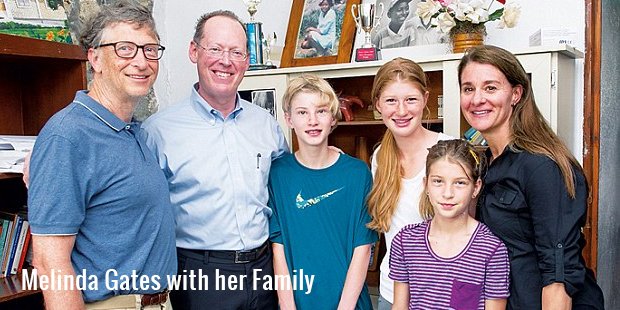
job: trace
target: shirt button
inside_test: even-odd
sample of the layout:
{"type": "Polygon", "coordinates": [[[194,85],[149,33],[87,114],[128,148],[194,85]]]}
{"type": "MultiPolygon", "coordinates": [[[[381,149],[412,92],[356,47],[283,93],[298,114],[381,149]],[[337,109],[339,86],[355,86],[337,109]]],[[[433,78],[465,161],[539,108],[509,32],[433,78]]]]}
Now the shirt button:
{"type": "Polygon", "coordinates": [[[131,128],[130,125],[126,125],[125,128],[127,130],[129,130],[131,128]]]}
{"type": "Polygon", "coordinates": [[[562,243],[559,243],[555,246],[559,249],[563,248],[563,247],[562,243]]]}

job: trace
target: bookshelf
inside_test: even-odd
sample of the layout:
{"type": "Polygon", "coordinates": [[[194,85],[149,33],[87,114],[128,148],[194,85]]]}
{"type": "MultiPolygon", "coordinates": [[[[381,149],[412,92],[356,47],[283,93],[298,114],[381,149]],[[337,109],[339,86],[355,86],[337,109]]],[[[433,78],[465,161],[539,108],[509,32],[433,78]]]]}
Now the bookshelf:
{"type": "MultiPolygon", "coordinates": [[[[4,34],[0,34],[0,135],[37,135],[48,119],[55,113],[71,102],[77,90],[86,89],[86,57],[79,46],[4,34]]],[[[20,273],[6,278],[0,278],[0,309],[43,309],[42,294],[38,291],[22,290],[20,273]]],[[[0,173],[0,210],[14,212],[27,203],[27,192],[21,180],[22,175],[18,173],[0,173]]]]}

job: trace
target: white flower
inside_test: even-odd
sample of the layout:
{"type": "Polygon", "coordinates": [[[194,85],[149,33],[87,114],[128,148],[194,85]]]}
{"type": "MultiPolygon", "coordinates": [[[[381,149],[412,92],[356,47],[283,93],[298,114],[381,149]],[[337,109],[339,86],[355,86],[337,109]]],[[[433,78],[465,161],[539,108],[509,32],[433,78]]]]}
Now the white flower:
{"type": "Polygon", "coordinates": [[[521,9],[519,5],[513,2],[508,2],[504,7],[504,12],[500,18],[500,22],[498,26],[500,28],[506,28],[504,27],[511,28],[516,25],[521,13],[521,9]]]}
{"type": "MultiPolygon", "coordinates": [[[[469,0],[460,0],[458,1],[452,2],[449,6],[449,10],[453,11],[453,17],[458,20],[463,21],[468,21],[467,15],[473,12],[474,12],[474,7],[471,5],[469,0]]],[[[479,1],[477,0],[472,0],[472,2],[475,1],[479,1]]],[[[478,4],[477,2],[473,4],[478,4]]]]}
{"type": "Polygon", "coordinates": [[[473,12],[470,13],[466,16],[468,21],[472,22],[474,24],[484,23],[484,22],[488,21],[489,17],[489,13],[486,9],[482,8],[478,7],[480,8],[475,8],[473,12]]]}
{"type": "Polygon", "coordinates": [[[451,29],[453,27],[457,24],[453,17],[449,14],[444,12],[445,13],[440,13],[437,18],[433,20],[433,25],[439,28],[440,28],[441,32],[446,33],[448,33],[451,29]]]}
{"type": "Polygon", "coordinates": [[[435,1],[429,0],[430,1],[419,2],[417,5],[416,14],[423,20],[425,24],[428,24],[431,19],[442,7],[439,3],[435,1]]]}

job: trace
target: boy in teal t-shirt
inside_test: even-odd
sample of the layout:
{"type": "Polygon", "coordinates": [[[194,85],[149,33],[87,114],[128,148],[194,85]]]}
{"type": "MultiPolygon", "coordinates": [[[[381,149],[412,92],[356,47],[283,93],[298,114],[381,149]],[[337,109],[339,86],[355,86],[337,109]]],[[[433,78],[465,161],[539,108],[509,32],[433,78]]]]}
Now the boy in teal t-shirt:
{"type": "Polygon", "coordinates": [[[325,80],[313,75],[304,75],[291,81],[284,96],[283,108],[288,126],[295,131],[299,148],[296,152],[275,160],[272,165],[269,180],[270,206],[273,212],[270,221],[270,238],[273,243],[275,276],[290,275],[291,289],[277,287],[280,309],[288,309],[294,305],[299,309],[335,309],[339,307],[362,309],[372,309],[365,280],[372,244],[378,240],[377,234],[365,227],[371,219],[367,211],[366,199],[371,187],[372,177],[366,163],[328,147],[328,136],[336,124],[339,111],[339,102],[333,90],[325,80]]]}

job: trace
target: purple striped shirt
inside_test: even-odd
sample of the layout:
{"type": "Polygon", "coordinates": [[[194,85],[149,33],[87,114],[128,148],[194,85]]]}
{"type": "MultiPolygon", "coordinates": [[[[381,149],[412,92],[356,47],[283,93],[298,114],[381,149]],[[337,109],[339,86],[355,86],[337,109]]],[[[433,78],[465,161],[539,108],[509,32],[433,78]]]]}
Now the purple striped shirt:
{"type": "Polygon", "coordinates": [[[392,242],[390,254],[390,270],[389,277],[395,281],[408,283],[410,295],[409,309],[484,309],[485,299],[506,299],[509,295],[509,261],[506,247],[484,224],[479,223],[470,240],[461,253],[451,258],[442,258],[435,254],[428,243],[429,221],[407,225],[396,235],[392,242]]]}

